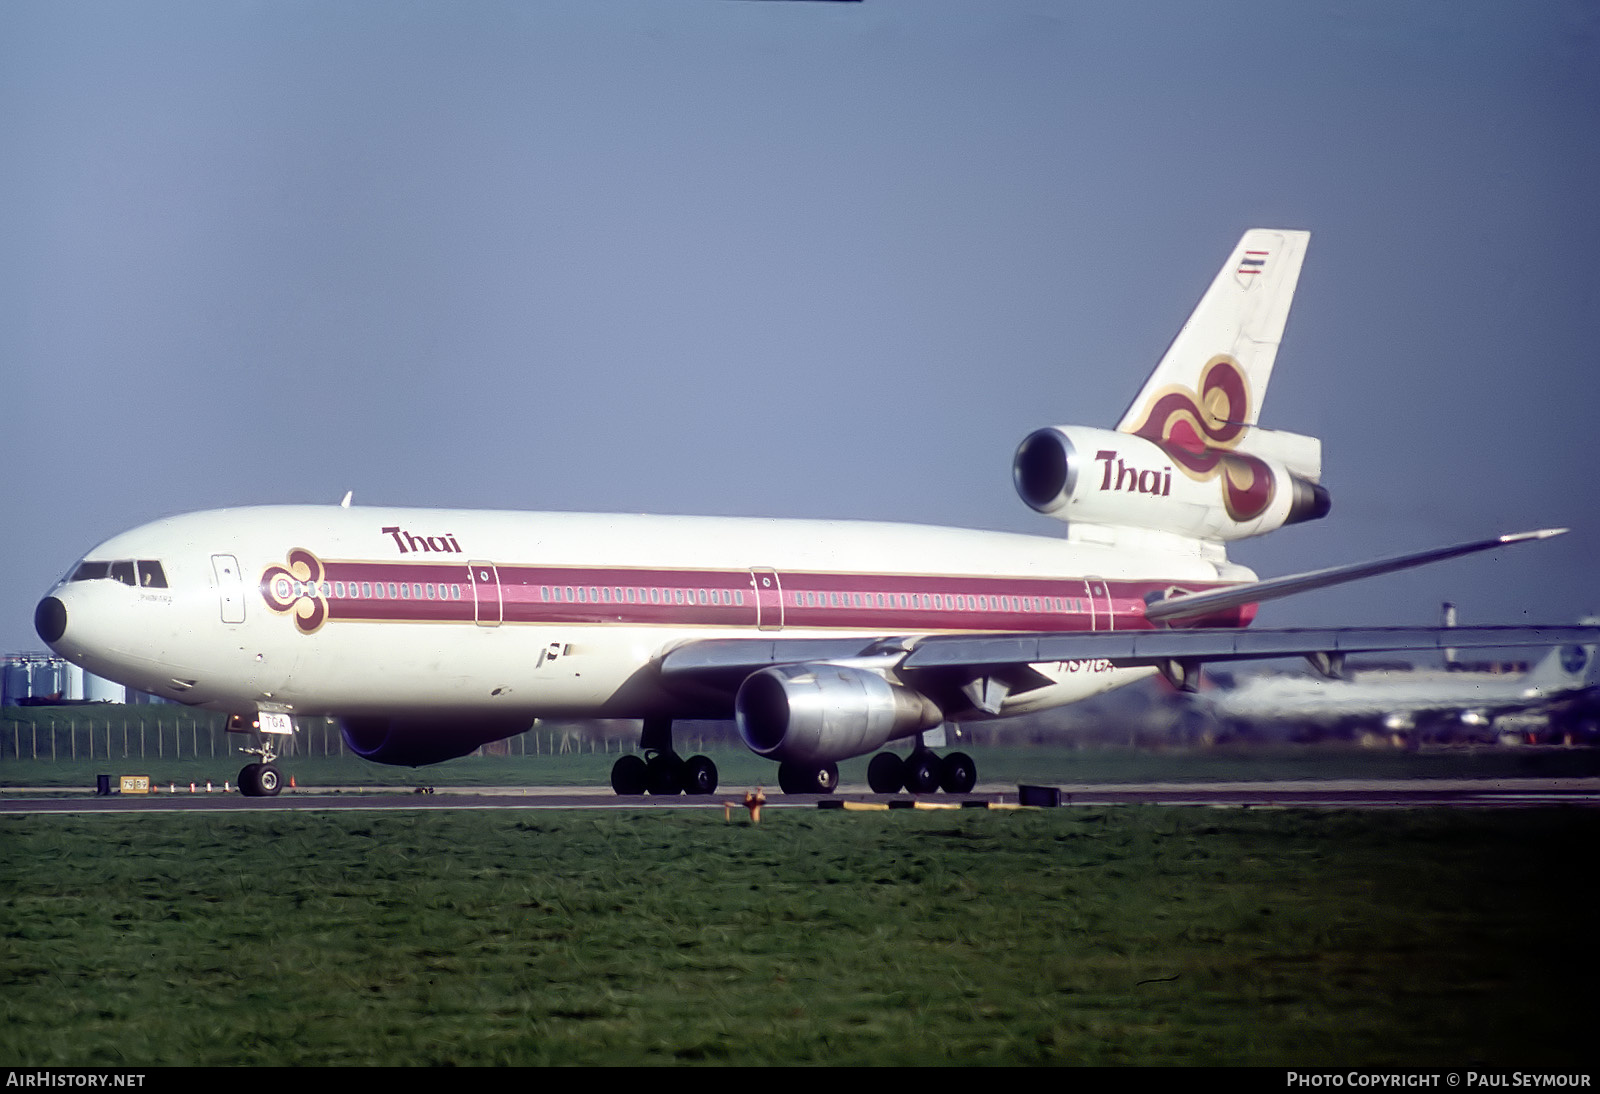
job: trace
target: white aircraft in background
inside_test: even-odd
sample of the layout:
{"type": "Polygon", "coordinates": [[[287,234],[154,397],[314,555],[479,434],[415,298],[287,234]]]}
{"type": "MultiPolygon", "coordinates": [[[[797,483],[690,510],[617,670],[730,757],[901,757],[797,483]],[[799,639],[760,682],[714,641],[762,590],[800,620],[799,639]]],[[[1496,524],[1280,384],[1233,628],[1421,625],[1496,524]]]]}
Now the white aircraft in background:
{"type": "MultiPolygon", "coordinates": [[[[1324,729],[1353,728],[1378,729],[1407,739],[1416,732],[1451,737],[1467,732],[1479,735],[1539,720],[1552,725],[1574,701],[1593,691],[1590,680],[1597,648],[1592,644],[1567,644],[1554,647],[1527,673],[1503,673],[1417,670],[1352,673],[1348,680],[1323,680],[1301,676],[1260,676],[1245,680],[1232,690],[1210,693],[1207,704],[1211,716],[1223,723],[1272,723],[1324,729]]],[[[1581,626],[1600,626],[1600,619],[1586,618],[1581,626]]]]}
{"type": "MultiPolygon", "coordinates": [[[[228,509],[162,519],[97,545],[38,604],[34,625],[50,648],[89,671],[138,689],[230,715],[230,728],[262,731],[261,758],[239,774],[245,794],[277,793],[276,742],[298,716],[335,716],[351,749],[376,762],[415,766],[449,759],[528,729],[536,717],[643,718],[642,753],[623,756],[611,774],[617,793],[711,793],[718,775],[707,757],[680,758],[672,748],[673,719],[733,718],[750,749],[777,762],[785,792],[832,792],[839,762],[906,739],[910,754],[879,753],[868,766],[874,791],[970,791],[977,775],[970,756],[934,753],[944,723],[1001,717],[1071,702],[1157,673],[1190,687],[1202,662],[1302,655],[1333,672],[1347,652],[1440,647],[1439,629],[1244,631],[1259,601],[1552,534],[1537,531],[1268,581],[1227,560],[1225,543],[1326,514],[1319,441],[1256,424],[1309,238],[1305,231],[1248,231],[1115,430],[1055,425],[1025,437],[1014,457],[1015,488],[1032,508],[1068,523],[1063,539],[886,523],[307,506],[228,509]]],[[[1454,647],[1541,644],[1594,637],[1585,628],[1453,628],[1454,647]]]]}

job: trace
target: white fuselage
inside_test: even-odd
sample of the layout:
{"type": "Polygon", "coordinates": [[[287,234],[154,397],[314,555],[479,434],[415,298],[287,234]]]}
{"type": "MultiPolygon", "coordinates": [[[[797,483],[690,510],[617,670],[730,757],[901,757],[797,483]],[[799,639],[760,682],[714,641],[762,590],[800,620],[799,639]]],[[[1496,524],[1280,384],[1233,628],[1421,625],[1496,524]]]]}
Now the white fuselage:
{"type": "Polygon", "coordinates": [[[1525,674],[1421,672],[1370,673],[1349,681],[1326,681],[1303,677],[1261,677],[1216,697],[1216,712],[1227,717],[1280,720],[1325,724],[1404,715],[1413,718],[1428,714],[1489,713],[1530,708],[1553,701],[1568,690],[1531,684],[1525,674]]]}
{"type": "MultiPolygon", "coordinates": [[[[190,704],[233,712],[258,710],[345,716],[437,712],[578,717],[729,716],[663,688],[655,668],[664,654],[687,641],[712,638],[865,636],[1141,628],[1146,593],[1249,579],[1248,571],[1193,554],[1144,552],[1004,533],[885,523],[448,510],[282,506],[209,511],[160,520],[108,540],[86,555],[86,563],[132,562],[133,580],[70,574],[50,592],[66,611],[56,651],[98,675],[190,704]]],[[[1061,704],[1146,676],[1151,670],[1065,662],[1036,667],[1054,683],[1008,699],[1003,715],[1061,704]]]]}

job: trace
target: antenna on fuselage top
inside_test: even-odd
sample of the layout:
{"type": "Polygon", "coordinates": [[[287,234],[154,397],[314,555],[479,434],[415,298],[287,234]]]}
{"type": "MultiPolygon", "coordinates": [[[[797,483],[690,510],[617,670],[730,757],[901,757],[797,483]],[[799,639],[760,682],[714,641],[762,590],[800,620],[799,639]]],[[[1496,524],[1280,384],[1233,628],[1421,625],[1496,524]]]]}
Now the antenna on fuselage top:
{"type": "Polygon", "coordinates": [[[349,508],[351,504],[353,496],[353,490],[347,491],[340,503],[340,507],[345,508],[349,508]]]}

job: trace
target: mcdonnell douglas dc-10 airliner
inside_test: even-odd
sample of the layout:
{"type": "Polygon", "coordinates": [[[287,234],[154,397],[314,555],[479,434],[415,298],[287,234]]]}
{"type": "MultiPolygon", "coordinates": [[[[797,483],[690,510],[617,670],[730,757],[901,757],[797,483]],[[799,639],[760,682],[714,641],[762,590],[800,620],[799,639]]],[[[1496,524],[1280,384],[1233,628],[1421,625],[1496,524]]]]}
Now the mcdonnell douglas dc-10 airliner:
{"type": "Polygon", "coordinates": [[[35,629],[56,653],[107,679],[229,716],[229,728],[261,735],[238,782],[246,795],[278,793],[277,743],[300,716],[333,716],[355,753],[382,764],[419,765],[443,761],[529,729],[536,717],[643,719],[641,749],[616,761],[611,780],[618,794],[712,793],[718,772],[706,756],[679,757],[671,739],[674,719],[733,719],[748,748],[779,763],[779,785],[789,793],[834,791],[840,760],[875,752],[867,773],[874,792],[970,792],[978,775],[970,756],[938,752],[946,723],[1010,716],[1072,702],[1157,673],[1186,688],[1203,662],[1300,655],[1333,674],[1347,652],[1592,641],[1597,628],[1543,627],[1269,631],[1244,629],[1263,600],[1551,534],[1537,531],[1267,581],[1227,559],[1226,543],[1327,514],[1319,441],[1256,424],[1309,238],[1305,231],[1247,231],[1115,430],[1055,425],[1026,436],[1014,456],[1015,489],[1031,508],[1067,523],[1064,538],[884,523],[308,506],[227,509],[172,517],[114,537],[90,551],[37,605],[35,629]],[[878,750],[904,740],[908,754],[878,750]]]}

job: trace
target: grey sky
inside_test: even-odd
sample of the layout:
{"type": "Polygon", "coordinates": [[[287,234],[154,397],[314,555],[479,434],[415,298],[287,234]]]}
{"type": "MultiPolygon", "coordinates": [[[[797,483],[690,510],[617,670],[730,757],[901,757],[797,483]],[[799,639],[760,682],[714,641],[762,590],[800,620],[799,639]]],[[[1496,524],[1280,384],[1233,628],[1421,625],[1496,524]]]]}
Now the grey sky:
{"type": "Polygon", "coordinates": [[[1600,7],[1593,3],[861,3],[100,3],[12,0],[0,6],[0,392],[5,410],[0,650],[37,649],[31,607],[73,560],[108,535],[173,512],[248,503],[315,501],[410,505],[857,517],[1059,533],[1014,497],[1008,469],[1015,444],[1040,424],[1112,425],[1243,230],[1256,225],[1314,232],[1263,422],[1323,437],[1333,515],[1235,548],[1234,556],[1267,576],[1529,527],[1571,525],[1565,539],[1269,606],[1263,624],[1432,622],[1441,598],[1459,601],[1464,622],[1566,621],[1600,605],[1595,346],[1600,294],[1600,7]]]}

